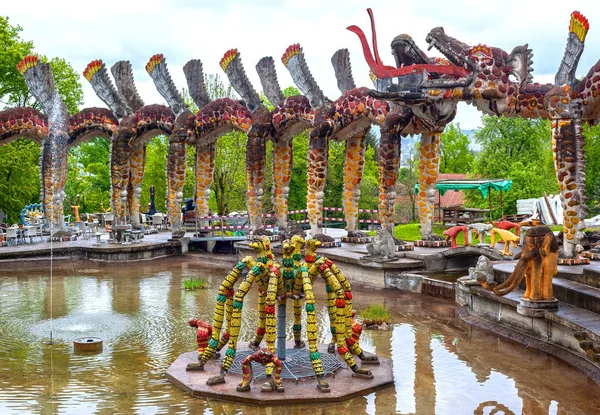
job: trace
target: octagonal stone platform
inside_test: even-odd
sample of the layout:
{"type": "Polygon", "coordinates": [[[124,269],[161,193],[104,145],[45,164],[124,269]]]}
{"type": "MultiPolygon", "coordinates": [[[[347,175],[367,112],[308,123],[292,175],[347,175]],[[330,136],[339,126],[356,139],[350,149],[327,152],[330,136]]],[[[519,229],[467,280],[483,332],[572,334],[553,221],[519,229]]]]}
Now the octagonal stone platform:
{"type": "MultiPolygon", "coordinates": [[[[207,363],[204,371],[185,371],[188,363],[197,362],[197,351],[181,354],[167,370],[166,375],[170,381],[193,396],[258,405],[280,405],[341,402],[355,397],[367,395],[375,391],[393,386],[392,360],[379,357],[380,365],[361,365],[359,358],[356,362],[361,366],[372,371],[374,379],[366,379],[352,376],[353,373],[345,364],[332,375],[327,377],[332,392],[323,393],[318,390],[315,377],[304,378],[296,381],[288,379],[281,380],[286,390],[282,393],[260,391],[264,378],[257,378],[251,385],[252,389],[248,392],[237,392],[236,388],[242,377],[238,374],[229,373],[226,377],[226,383],[213,386],[206,385],[206,380],[219,373],[221,361],[212,360],[207,363]]],[[[327,345],[319,345],[319,352],[323,355],[327,355],[327,345]]],[[[249,349],[240,346],[240,351],[249,349]]],[[[336,352],[336,358],[342,360],[336,352]]]]}

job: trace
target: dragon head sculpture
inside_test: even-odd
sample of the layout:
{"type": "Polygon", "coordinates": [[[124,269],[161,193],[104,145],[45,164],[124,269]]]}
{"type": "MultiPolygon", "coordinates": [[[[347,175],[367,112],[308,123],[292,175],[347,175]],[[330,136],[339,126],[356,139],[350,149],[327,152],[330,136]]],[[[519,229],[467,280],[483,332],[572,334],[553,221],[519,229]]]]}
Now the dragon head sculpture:
{"type": "MultiPolygon", "coordinates": [[[[517,46],[509,54],[502,49],[481,44],[474,46],[470,46],[446,34],[443,28],[437,26],[425,37],[430,49],[435,48],[453,65],[462,67],[468,70],[470,74],[470,82],[464,85],[463,94],[465,99],[472,98],[476,105],[484,112],[499,112],[493,107],[526,85],[531,82],[532,62],[532,52],[527,45],[517,46]]],[[[452,82],[439,82],[435,85],[443,88],[453,87],[452,82]]]]}
{"type": "Polygon", "coordinates": [[[465,86],[471,83],[474,77],[471,68],[467,65],[455,65],[446,59],[430,58],[418,47],[410,36],[404,34],[396,37],[392,43],[392,52],[395,58],[397,67],[384,65],[379,55],[378,51],[374,18],[371,9],[367,9],[371,20],[373,51],[372,53],[364,33],[359,27],[353,25],[346,28],[350,31],[357,34],[361,42],[365,58],[371,70],[371,75],[376,89],[372,95],[378,98],[394,101],[421,100],[427,98],[424,89],[443,86],[448,88],[465,86]]]}

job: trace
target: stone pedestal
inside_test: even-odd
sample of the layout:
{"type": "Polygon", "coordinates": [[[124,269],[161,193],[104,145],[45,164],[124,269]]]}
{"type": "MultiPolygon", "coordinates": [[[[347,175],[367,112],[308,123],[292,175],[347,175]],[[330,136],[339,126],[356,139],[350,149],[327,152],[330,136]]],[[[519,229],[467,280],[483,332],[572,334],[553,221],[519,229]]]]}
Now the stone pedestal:
{"type": "Polygon", "coordinates": [[[517,307],[517,312],[522,315],[535,318],[542,318],[545,316],[545,312],[548,311],[554,312],[558,310],[558,300],[542,300],[534,301],[523,298],[521,298],[519,304],[517,307]]]}

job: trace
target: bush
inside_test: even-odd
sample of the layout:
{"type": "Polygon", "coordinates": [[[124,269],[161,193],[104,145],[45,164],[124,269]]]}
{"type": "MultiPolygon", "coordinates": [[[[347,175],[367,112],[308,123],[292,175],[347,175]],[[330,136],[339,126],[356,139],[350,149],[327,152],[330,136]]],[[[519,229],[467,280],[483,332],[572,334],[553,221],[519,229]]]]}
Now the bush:
{"type": "Polygon", "coordinates": [[[205,289],[209,288],[209,284],[206,280],[202,279],[197,279],[191,278],[183,281],[184,289],[187,290],[205,289]]]}
{"type": "Polygon", "coordinates": [[[360,316],[362,317],[363,321],[367,326],[375,324],[379,325],[383,323],[389,324],[390,317],[388,308],[381,304],[376,304],[374,305],[370,305],[365,309],[360,312],[360,316]]]}

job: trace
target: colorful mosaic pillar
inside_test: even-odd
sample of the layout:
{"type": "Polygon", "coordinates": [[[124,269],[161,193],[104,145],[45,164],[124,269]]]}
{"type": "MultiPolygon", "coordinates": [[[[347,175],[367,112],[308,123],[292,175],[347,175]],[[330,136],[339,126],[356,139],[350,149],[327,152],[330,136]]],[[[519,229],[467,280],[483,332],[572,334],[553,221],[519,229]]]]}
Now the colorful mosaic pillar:
{"type": "Polygon", "coordinates": [[[379,175],[379,201],[378,205],[379,211],[379,218],[382,228],[386,228],[393,235],[395,219],[396,185],[400,167],[401,149],[401,137],[398,131],[389,127],[387,124],[382,128],[379,151],[379,163],[378,167],[379,175]]]}
{"type": "Polygon", "coordinates": [[[135,144],[131,146],[130,155],[130,171],[128,189],[127,187],[129,210],[130,222],[133,228],[141,228],[140,217],[140,208],[141,186],[144,174],[146,150],[146,145],[145,144],[135,144]]]}
{"type": "Polygon", "coordinates": [[[211,191],[211,185],[213,180],[215,149],[215,143],[206,144],[202,143],[196,146],[195,170],[195,197],[196,213],[198,217],[209,216],[209,210],[208,203],[211,191]]]}
{"type": "Polygon", "coordinates": [[[262,219],[262,198],[264,194],[264,182],[266,154],[266,138],[259,136],[254,136],[249,133],[247,142],[246,159],[247,189],[247,203],[250,226],[250,233],[263,228],[262,219]]]}
{"type": "Polygon", "coordinates": [[[308,217],[311,225],[311,233],[313,236],[321,232],[323,212],[324,192],[327,174],[328,156],[328,137],[315,135],[310,137],[308,153],[308,164],[307,171],[308,175],[307,200],[308,217]]]}
{"type": "Polygon", "coordinates": [[[111,153],[111,206],[115,216],[113,226],[123,226],[127,224],[127,218],[128,212],[126,200],[127,200],[127,188],[129,183],[130,165],[130,151],[129,140],[130,136],[127,134],[118,134],[113,141],[111,153]]]}
{"type": "Polygon", "coordinates": [[[293,139],[284,140],[280,139],[274,143],[273,154],[273,178],[274,190],[272,198],[277,222],[277,226],[281,229],[287,228],[287,217],[288,207],[289,185],[291,178],[291,174],[293,159],[293,139]]]}
{"type": "Polygon", "coordinates": [[[421,139],[419,153],[419,192],[417,196],[417,203],[421,228],[420,232],[423,240],[432,240],[436,238],[433,230],[435,190],[435,185],[439,169],[439,156],[440,152],[441,136],[440,132],[426,132],[421,135],[421,139]]]}
{"type": "Polygon", "coordinates": [[[181,209],[183,198],[183,189],[185,182],[187,163],[187,150],[185,142],[172,137],[169,141],[167,160],[167,211],[172,230],[173,237],[182,237],[185,233],[182,226],[181,209]]]}
{"type": "Polygon", "coordinates": [[[54,216],[53,189],[53,175],[52,152],[49,140],[45,140],[42,146],[41,157],[41,161],[42,203],[44,216],[48,224],[52,223],[54,216]]]}
{"type": "Polygon", "coordinates": [[[364,158],[366,146],[365,134],[362,134],[349,138],[346,143],[346,148],[344,166],[344,182],[343,201],[344,213],[347,225],[345,229],[349,232],[353,232],[358,230],[358,208],[360,197],[360,186],[362,179],[364,167],[364,158]]]}
{"type": "Polygon", "coordinates": [[[552,140],[555,168],[561,194],[561,199],[563,210],[563,244],[561,256],[567,258],[574,258],[582,248],[580,246],[587,213],[585,190],[585,157],[581,121],[570,119],[559,119],[552,122],[552,140]]]}

